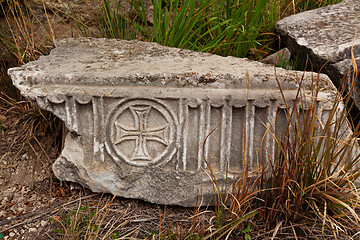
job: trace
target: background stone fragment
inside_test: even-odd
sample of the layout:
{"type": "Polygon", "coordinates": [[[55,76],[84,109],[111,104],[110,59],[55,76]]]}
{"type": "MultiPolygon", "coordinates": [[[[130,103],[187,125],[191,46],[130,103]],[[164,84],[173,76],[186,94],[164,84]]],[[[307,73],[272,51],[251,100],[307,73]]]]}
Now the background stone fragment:
{"type": "MultiPolygon", "coordinates": [[[[339,87],[344,76],[352,66],[351,57],[351,50],[353,49],[354,56],[359,68],[360,56],[360,6],[358,0],[345,0],[338,4],[304,12],[290,16],[279,21],[276,26],[276,30],[280,34],[284,45],[288,47],[292,54],[306,60],[307,55],[314,67],[314,71],[319,71],[322,67],[322,72],[327,74],[337,87],[339,87]]],[[[360,108],[360,98],[354,92],[354,98],[357,108],[360,108]]],[[[355,92],[360,91],[360,79],[356,78],[355,92]]],[[[350,86],[353,79],[350,75],[346,80],[350,86]]]]}

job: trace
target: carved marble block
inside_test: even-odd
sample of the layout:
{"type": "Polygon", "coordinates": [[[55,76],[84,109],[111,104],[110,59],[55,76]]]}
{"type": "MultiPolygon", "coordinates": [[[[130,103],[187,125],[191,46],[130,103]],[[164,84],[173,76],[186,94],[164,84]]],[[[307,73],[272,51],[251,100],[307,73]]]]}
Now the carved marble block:
{"type": "MultiPolygon", "coordinates": [[[[275,77],[274,67],[233,57],[223,57],[180,49],[164,47],[154,43],[108,39],[69,39],[57,41],[50,55],[9,71],[14,83],[24,96],[37,101],[40,107],[52,112],[61,119],[69,130],[62,153],[53,166],[54,173],[60,179],[79,183],[95,192],[107,192],[126,197],[143,199],[155,203],[191,206],[199,204],[207,205],[215,196],[205,157],[222,188],[230,185],[232,179],[240,174],[246,161],[252,169],[256,168],[260,158],[274,157],[275,143],[271,134],[265,134],[267,128],[281,133],[286,125],[285,108],[275,77]]],[[[276,73],[290,107],[296,97],[299,79],[303,73],[277,68],[276,73]]],[[[320,75],[322,89],[318,97],[319,117],[326,120],[326,108],[336,92],[335,88],[325,75],[320,75]]],[[[312,86],[311,74],[306,72],[303,83],[304,91],[310,90],[312,86]]]]}

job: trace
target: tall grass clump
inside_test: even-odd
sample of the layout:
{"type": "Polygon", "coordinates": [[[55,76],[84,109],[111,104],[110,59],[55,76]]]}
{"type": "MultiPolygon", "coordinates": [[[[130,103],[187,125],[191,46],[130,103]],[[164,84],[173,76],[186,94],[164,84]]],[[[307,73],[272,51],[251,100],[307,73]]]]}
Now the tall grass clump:
{"type": "Polygon", "coordinates": [[[180,0],[170,1],[169,7],[161,8],[161,0],[156,0],[154,3],[153,31],[151,34],[151,40],[167,46],[183,48],[203,52],[209,52],[225,56],[230,55],[240,57],[244,57],[252,50],[261,48],[265,46],[268,40],[263,32],[272,32],[276,19],[276,1],[251,0],[247,1],[230,0],[224,1],[219,1],[209,0],[197,2],[191,0],[179,1],[180,0]]]}
{"type": "MultiPolygon", "coordinates": [[[[325,83],[320,80],[320,74],[312,77],[312,82],[304,81],[304,76],[297,76],[298,89],[295,100],[290,103],[285,98],[286,92],[281,88],[281,84],[277,79],[283,107],[278,107],[277,118],[286,119],[286,123],[281,131],[276,131],[275,126],[276,119],[271,122],[264,137],[269,133],[274,140],[276,151],[273,157],[267,154],[266,159],[259,158],[259,167],[251,171],[246,161],[242,173],[233,185],[232,191],[228,193],[228,202],[220,202],[225,210],[225,220],[220,228],[212,233],[209,237],[231,237],[233,233],[239,234],[247,222],[250,230],[250,221],[262,226],[274,237],[283,231],[297,238],[297,233],[303,236],[330,235],[336,239],[340,236],[356,237],[360,230],[360,218],[358,214],[360,207],[359,180],[360,174],[360,150],[357,140],[360,124],[353,126],[352,133],[347,116],[353,105],[350,100],[353,88],[345,95],[344,90],[337,92],[332,91],[331,100],[326,106],[318,100],[329,94],[322,90],[325,83]],[[317,228],[316,233],[309,229],[317,228]]],[[[350,78],[356,79],[358,74],[355,64],[350,78]]],[[[342,90],[345,89],[345,80],[349,76],[345,76],[342,90]]]]}
{"type": "MultiPolygon", "coordinates": [[[[299,88],[296,99],[291,106],[286,102],[283,89],[278,81],[281,95],[286,108],[282,110],[286,117],[287,121],[284,132],[279,133],[269,129],[269,133],[274,137],[277,150],[274,158],[269,157],[262,165],[264,170],[259,183],[259,200],[258,204],[259,212],[258,219],[266,223],[267,227],[274,226],[282,222],[287,223],[295,223],[303,221],[309,221],[321,225],[323,229],[331,230],[336,238],[338,233],[353,234],[360,230],[359,217],[355,210],[359,210],[360,196],[358,190],[360,153],[357,140],[359,124],[353,129],[354,133],[350,132],[350,125],[347,119],[348,110],[344,106],[351,106],[350,101],[351,91],[344,100],[343,97],[344,91],[333,93],[332,100],[327,106],[320,108],[318,98],[321,98],[322,83],[318,74],[311,84],[313,90],[309,91],[302,90],[304,82],[302,78],[298,78],[299,88]]],[[[353,71],[352,79],[356,79],[357,72],[353,71]]]]}
{"type": "MultiPolygon", "coordinates": [[[[4,100],[4,99],[17,101],[24,100],[13,85],[12,85],[10,77],[6,74],[6,69],[13,66],[17,66],[38,59],[39,56],[43,54],[48,54],[53,42],[55,38],[52,27],[49,21],[49,17],[44,5],[44,9],[46,23],[44,23],[43,18],[36,14],[26,1],[15,1],[7,0],[0,3],[0,12],[3,14],[6,24],[1,26],[0,31],[0,44],[2,49],[4,50],[1,56],[3,60],[1,65],[0,86],[0,97],[4,100]]],[[[8,101],[1,101],[4,103],[11,103],[8,101]]]]}
{"type": "MultiPolygon", "coordinates": [[[[131,0],[131,9],[125,13],[120,0],[97,0],[91,9],[95,12],[98,30],[100,34],[94,33],[98,37],[129,39],[139,38],[146,41],[156,42],[165,46],[183,48],[201,52],[207,52],[225,56],[247,57],[256,60],[260,59],[278,48],[275,44],[277,37],[273,32],[276,21],[283,17],[303,11],[340,2],[340,0],[287,0],[283,1],[277,0],[205,0],[201,1],[187,0],[173,0],[169,1],[159,0],[153,0],[152,14],[150,14],[143,0],[131,0]]],[[[70,1],[68,1],[68,14],[74,21],[83,36],[89,36],[88,32],[89,28],[79,16],[70,1]]]]}
{"type": "Polygon", "coordinates": [[[17,141],[22,142],[27,142],[35,136],[43,135],[47,132],[58,133],[60,128],[59,121],[52,115],[41,110],[36,103],[31,102],[21,96],[18,90],[12,84],[11,80],[6,71],[10,67],[18,66],[37,59],[41,55],[48,54],[52,47],[52,43],[55,38],[49,15],[44,4],[43,9],[36,11],[31,7],[27,1],[17,1],[7,0],[0,3],[0,8],[6,22],[6,24],[1,26],[0,31],[0,42],[2,49],[5,49],[2,56],[3,61],[0,67],[0,108],[8,115],[12,115],[16,120],[12,121],[14,126],[21,123],[21,128],[17,128],[19,132],[17,141]]]}
{"type": "Polygon", "coordinates": [[[117,3],[112,0],[103,0],[99,1],[100,12],[96,14],[96,17],[100,32],[102,36],[106,36],[108,38],[117,38],[130,40],[131,39],[135,39],[137,35],[133,26],[135,19],[131,19],[131,13],[127,18],[123,14],[119,14],[121,11],[121,0],[118,1],[117,3]]]}
{"type": "Polygon", "coordinates": [[[122,0],[96,0],[91,3],[84,1],[84,5],[89,14],[88,16],[83,16],[77,4],[72,1],[67,0],[62,3],[65,11],[55,7],[54,9],[71,20],[78,30],[81,36],[86,37],[95,37],[114,38],[130,40],[134,39],[140,36],[135,27],[135,21],[141,21],[142,15],[141,9],[145,9],[144,5],[139,3],[136,1],[130,1],[131,7],[125,11],[122,5],[122,0]]]}
{"type": "Polygon", "coordinates": [[[318,8],[323,7],[334,4],[340,3],[343,0],[283,0],[281,6],[281,11],[280,16],[281,18],[294,14],[301,12],[318,8]]]}
{"type": "Polygon", "coordinates": [[[23,64],[30,61],[36,60],[40,55],[49,53],[49,49],[52,47],[52,43],[55,37],[45,5],[44,6],[44,16],[37,15],[26,1],[16,1],[6,0],[5,2],[0,4],[2,12],[6,20],[7,26],[0,29],[0,42],[8,52],[11,55],[18,61],[18,64],[23,64]],[[44,22],[43,16],[46,19],[44,22]]]}
{"type": "MultiPolygon", "coordinates": [[[[279,0],[223,0],[219,1],[211,0],[198,1],[190,0],[174,0],[170,1],[154,0],[152,19],[148,17],[146,6],[142,0],[131,1],[131,10],[126,14],[122,11],[121,0],[99,0],[93,8],[96,12],[97,26],[101,37],[127,39],[140,38],[147,41],[156,42],[162,45],[188,49],[201,52],[209,52],[225,56],[230,55],[240,57],[249,56],[253,58],[259,58],[270,50],[270,43],[274,40],[273,31],[277,18],[279,0]]],[[[81,20],[71,6],[68,12],[84,36],[88,36],[85,23],[81,20]]]]}

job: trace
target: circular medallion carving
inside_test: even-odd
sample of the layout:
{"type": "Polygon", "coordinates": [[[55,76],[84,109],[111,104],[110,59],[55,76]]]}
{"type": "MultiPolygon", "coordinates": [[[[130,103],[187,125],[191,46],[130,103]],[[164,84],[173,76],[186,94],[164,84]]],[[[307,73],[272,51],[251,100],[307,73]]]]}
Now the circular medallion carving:
{"type": "Polygon", "coordinates": [[[169,108],[157,101],[151,100],[138,100],[130,100],[121,103],[113,110],[108,119],[106,130],[106,146],[109,153],[115,161],[124,161],[129,164],[139,166],[145,166],[165,161],[170,161],[176,151],[175,146],[175,137],[176,133],[175,126],[175,119],[169,108]]]}

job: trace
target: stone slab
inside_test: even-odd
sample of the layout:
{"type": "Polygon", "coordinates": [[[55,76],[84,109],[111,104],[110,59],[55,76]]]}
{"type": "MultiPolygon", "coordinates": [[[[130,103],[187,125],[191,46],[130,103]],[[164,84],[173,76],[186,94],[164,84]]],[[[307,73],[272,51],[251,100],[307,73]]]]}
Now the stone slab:
{"type": "MultiPolygon", "coordinates": [[[[345,0],[338,4],[296,14],[280,20],[276,25],[276,30],[280,35],[283,42],[293,54],[305,60],[307,55],[314,66],[314,70],[319,71],[322,67],[322,72],[328,75],[335,85],[339,87],[345,74],[352,68],[351,55],[351,49],[353,46],[353,52],[357,62],[357,67],[360,68],[360,5],[358,0],[345,0]]],[[[360,91],[360,78],[356,78],[355,92],[360,91]]],[[[357,108],[360,108],[360,98],[354,94],[354,98],[357,108]]],[[[352,79],[350,75],[347,79],[349,87],[351,85],[352,79]]]]}
{"type": "MultiPolygon", "coordinates": [[[[60,179],[79,183],[95,192],[107,192],[130,198],[137,198],[156,203],[187,206],[196,206],[202,198],[202,205],[209,204],[215,195],[204,155],[222,188],[241,173],[246,159],[252,169],[256,169],[259,159],[274,156],[275,150],[274,140],[270,134],[265,134],[267,128],[281,133],[286,125],[285,106],[276,81],[274,67],[244,59],[220,56],[161,46],[155,43],[104,39],[85,39],[58,40],[55,44],[56,48],[48,55],[20,67],[8,69],[15,85],[24,96],[37,101],[40,107],[52,112],[62,120],[70,131],[65,140],[65,148],[53,166],[54,173],[60,179]],[[206,142],[206,137],[214,130],[206,142]]],[[[291,108],[298,92],[300,76],[305,76],[302,84],[305,94],[311,96],[314,76],[310,73],[305,73],[276,68],[276,76],[282,87],[286,100],[291,108]]],[[[326,120],[329,105],[338,92],[326,75],[319,75],[321,91],[318,96],[319,119],[326,120]]]]}

